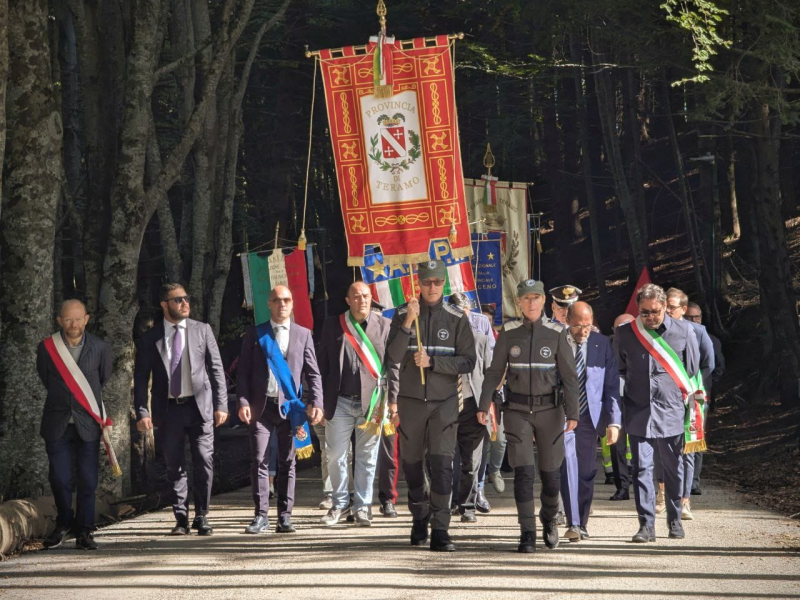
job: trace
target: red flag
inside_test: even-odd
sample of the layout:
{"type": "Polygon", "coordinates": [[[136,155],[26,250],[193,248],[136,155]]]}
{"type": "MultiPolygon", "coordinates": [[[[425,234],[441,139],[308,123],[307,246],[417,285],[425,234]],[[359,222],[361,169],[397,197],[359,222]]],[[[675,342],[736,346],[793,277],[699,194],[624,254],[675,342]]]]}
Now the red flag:
{"type": "Polygon", "coordinates": [[[646,284],[651,283],[651,281],[647,267],[644,267],[642,271],[633,292],[625,313],[627,313],[635,317],[639,315],[638,309],[638,305],[636,301],[636,294],[639,289],[646,284]]]}
{"type": "Polygon", "coordinates": [[[293,307],[295,321],[300,325],[312,330],[314,326],[311,306],[309,298],[308,282],[306,268],[305,251],[296,250],[285,256],[285,263],[288,287],[292,291],[294,299],[294,309],[293,307]]]}

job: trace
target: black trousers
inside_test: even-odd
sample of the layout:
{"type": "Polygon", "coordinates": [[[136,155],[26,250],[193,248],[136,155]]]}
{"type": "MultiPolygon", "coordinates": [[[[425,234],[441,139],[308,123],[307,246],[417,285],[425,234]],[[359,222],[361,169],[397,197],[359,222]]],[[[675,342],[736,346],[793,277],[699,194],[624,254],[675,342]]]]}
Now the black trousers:
{"type": "Polygon", "coordinates": [[[94,530],[95,504],[95,495],[98,482],[99,448],[100,440],[86,441],[81,439],[74,424],[69,424],[65,432],[59,440],[45,442],[49,463],[49,480],[54,496],[57,509],[57,525],[72,528],[76,533],[94,530]],[[77,481],[77,512],[73,514],[72,503],[75,484],[71,464],[73,454],[75,458],[77,481]]]}
{"type": "Polygon", "coordinates": [[[204,421],[194,400],[190,400],[182,404],[176,404],[173,400],[169,400],[163,426],[159,429],[167,471],[167,477],[171,484],[173,510],[177,520],[188,518],[189,507],[188,486],[188,479],[185,462],[185,443],[188,436],[192,457],[195,516],[202,516],[208,514],[213,480],[214,425],[213,421],[204,421]]]}

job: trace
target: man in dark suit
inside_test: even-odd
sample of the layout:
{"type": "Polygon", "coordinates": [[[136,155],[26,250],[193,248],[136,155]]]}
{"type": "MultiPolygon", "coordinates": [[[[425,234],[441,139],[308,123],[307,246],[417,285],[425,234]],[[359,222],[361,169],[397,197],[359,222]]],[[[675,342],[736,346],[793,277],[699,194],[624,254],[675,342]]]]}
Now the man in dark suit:
{"type": "MultiPolygon", "coordinates": [[[[97,421],[76,398],[59,372],[43,341],[37,349],[37,372],[47,392],[39,434],[44,438],[49,462],[49,479],[57,509],[56,527],[44,541],[45,548],[55,548],[74,535],[77,549],[94,550],[98,548],[93,539],[95,508],[95,493],[98,481],[98,462],[101,428],[97,421]],[[73,516],[72,499],[74,487],[71,464],[73,454],[77,472],[77,512],[73,516]]],[[[85,377],[97,403],[101,405],[101,390],[112,374],[112,356],[110,346],[98,337],[84,331],[89,320],[84,303],[78,300],[67,300],[61,305],[57,321],[61,328],[61,336],[69,355],[64,362],[71,360],[85,377]]]]}
{"type": "Polygon", "coordinates": [[[146,431],[155,427],[159,430],[169,479],[172,484],[173,507],[176,523],[171,532],[175,536],[189,533],[188,513],[189,509],[188,482],[185,466],[185,440],[188,435],[192,454],[195,515],[191,528],[206,537],[214,532],[207,519],[212,488],[214,429],[227,421],[227,391],[223,366],[217,343],[209,325],[190,319],[190,299],[181,283],[167,283],[161,287],[160,295],[163,318],[151,329],[143,334],[137,346],[134,370],[134,397],[138,431],[146,431]],[[148,387],[151,387],[152,407],[148,408],[148,387]]]}
{"type": "Polygon", "coordinates": [[[356,525],[371,526],[369,510],[372,503],[373,487],[384,413],[389,400],[388,379],[383,361],[391,320],[377,314],[370,314],[371,294],[369,287],[364,282],[355,282],[350,286],[346,299],[349,310],[343,314],[328,318],[323,328],[321,339],[320,372],[322,376],[328,471],[333,491],[332,506],[320,521],[327,526],[333,526],[351,512],[356,525]],[[353,434],[355,436],[353,478],[354,499],[351,507],[348,489],[348,452],[353,434]],[[377,400],[372,414],[369,413],[373,397],[377,400]]]}
{"type": "MultiPolygon", "coordinates": [[[[294,503],[296,454],[294,444],[295,433],[289,420],[280,409],[287,399],[276,374],[272,373],[261,345],[256,325],[251,326],[244,335],[237,377],[237,388],[239,396],[239,418],[249,426],[251,457],[251,481],[255,512],[254,520],[245,529],[246,534],[268,533],[270,436],[278,435],[278,456],[276,482],[278,505],[278,518],[276,529],[277,533],[291,533],[295,531],[291,518],[294,503]]],[[[305,380],[308,397],[307,413],[312,426],[320,422],[323,416],[321,383],[311,331],[291,321],[293,306],[292,292],[286,286],[280,285],[271,290],[269,301],[271,316],[268,326],[289,370],[296,390],[300,388],[301,380],[305,380]]]]}
{"type": "Polygon", "coordinates": [[[594,491],[594,482],[597,471],[597,438],[606,436],[610,445],[617,442],[622,417],[619,396],[619,373],[615,356],[609,339],[603,335],[592,331],[593,311],[589,304],[578,301],[569,306],[567,314],[568,342],[575,356],[580,386],[579,413],[578,424],[574,431],[565,434],[565,458],[561,468],[561,493],[564,500],[568,528],[565,537],[573,542],[588,539],[587,525],[594,491]]]}
{"type": "Polygon", "coordinates": [[[635,496],[640,528],[631,541],[638,543],[655,542],[655,488],[653,480],[655,452],[659,455],[662,463],[665,483],[666,509],[670,538],[685,538],[681,520],[683,468],[682,456],[685,440],[684,418],[686,413],[685,394],[671,373],[685,372],[687,378],[694,378],[699,369],[699,351],[696,336],[686,321],[673,319],[666,314],[667,297],[663,289],[655,284],[645,284],[637,293],[639,317],[629,324],[621,325],[616,332],[620,375],[626,380],[623,400],[625,427],[629,435],[632,454],[635,496]],[[677,358],[677,364],[663,345],[662,341],[677,358]]]}

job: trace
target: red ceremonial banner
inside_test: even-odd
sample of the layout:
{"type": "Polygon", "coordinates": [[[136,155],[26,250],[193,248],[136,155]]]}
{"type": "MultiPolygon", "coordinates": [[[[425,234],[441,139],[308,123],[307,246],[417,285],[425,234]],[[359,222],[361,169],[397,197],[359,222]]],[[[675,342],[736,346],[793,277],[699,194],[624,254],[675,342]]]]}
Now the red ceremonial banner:
{"type": "Polygon", "coordinates": [[[374,60],[378,43],[374,41],[364,47],[319,51],[341,204],[348,246],[348,265],[363,266],[366,246],[379,245],[388,263],[412,263],[428,260],[430,240],[450,237],[455,259],[472,255],[465,199],[454,91],[454,77],[448,35],[404,41],[386,39],[379,61],[374,60]],[[373,65],[376,61],[386,65],[390,97],[376,97],[373,65]]]}

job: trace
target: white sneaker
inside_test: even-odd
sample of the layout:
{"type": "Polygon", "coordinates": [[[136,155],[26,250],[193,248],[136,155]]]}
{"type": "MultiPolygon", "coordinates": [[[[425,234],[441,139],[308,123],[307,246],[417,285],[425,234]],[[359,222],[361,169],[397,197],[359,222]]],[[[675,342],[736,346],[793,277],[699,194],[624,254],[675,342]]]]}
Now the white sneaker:
{"type": "Polygon", "coordinates": [[[345,509],[340,509],[332,508],[328,510],[327,514],[322,517],[319,521],[324,525],[329,526],[333,526],[339,523],[342,518],[347,516],[350,512],[350,507],[343,508],[345,509]]]}
{"type": "Polygon", "coordinates": [[[693,520],[693,515],[691,511],[690,502],[688,501],[683,504],[682,509],[682,513],[681,520],[693,520]]]}
{"type": "Polygon", "coordinates": [[[497,471],[490,474],[489,475],[490,482],[498,494],[502,494],[505,489],[505,484],[504,480],[500,471],[497,471]]]}
{"type": "Polygon", "coordinates": [[[663,514],[666,510],[665,495],[663,490],[659,489],[657,493],[656,503],[655,508],[655,514],[663,514]]]}
{"type": "Polygon", "coordinates": [[[318,506],[319,509],[325,510],[329,510],[331,509],[333,504],[332,501],[332,496],[329,494],[324,497],[324,498],[320,503],[318,506]]]}

